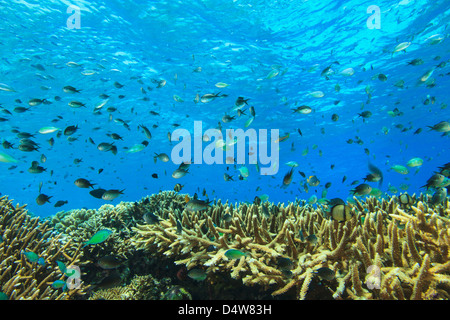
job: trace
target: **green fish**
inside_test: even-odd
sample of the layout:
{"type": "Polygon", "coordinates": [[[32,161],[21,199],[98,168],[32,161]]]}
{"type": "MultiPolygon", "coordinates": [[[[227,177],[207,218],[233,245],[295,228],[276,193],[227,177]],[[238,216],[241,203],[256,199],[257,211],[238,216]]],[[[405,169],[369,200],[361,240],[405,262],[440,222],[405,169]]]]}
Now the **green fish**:
{"type": "Polygon", "coordinates": [[[405,167],[401,165],[395,165],[391,167],[391,169],[398,173],[403,174],[408,174],[409,172],[409,170],[405,167]]]}
{"type": "Polygon", "coordinates": [[[205,271],[201,269],[193,269],[188,272],[188,276],[193,279],[198,281],[202,281],[206,279],[207,275],[205,271]]]}
{"type": "Polygon", "coordinates": [[[8,300],[9,299],[7,295],[3,292],[0,292],[0,300],[8,300]]]}
{"type": "Polygon", "coordinates": [[[23,253],[27,259],[32,263],[37,262],[39,260],[39,256],[36,253],[32,252],[28,252],[22,251],[22,255],[23,253]]]}
{"type": "Polygon", "coordinates": [[[56,262],[60,270],[64,275],[65,273],[67,268],[66,265],[62,262],[58,260],[56,262]]]}
{"type": "Polygon", "coordinates": [[[103,242],[107,240],[109,236],[113,233],[111,230],[104,229],[99,231],[95,234],[87,241],[83,247],[83,248],[87,246],[88,245],[98,244],[103,242]]]}
{"type": "Polygon", "coordinates": [[[55,281],[51,284],[52,288],[57,289],[62,288],[66,285],[66,281],[62,280],[57,280],[55,281]]]}
{"type": "Polygon", "coordinates": [[[230,249],[226,251],[224,255],[229,259],[239,259],[243,256],[246,256],[247,254],[239,250],[235,249],[230,249]]]}

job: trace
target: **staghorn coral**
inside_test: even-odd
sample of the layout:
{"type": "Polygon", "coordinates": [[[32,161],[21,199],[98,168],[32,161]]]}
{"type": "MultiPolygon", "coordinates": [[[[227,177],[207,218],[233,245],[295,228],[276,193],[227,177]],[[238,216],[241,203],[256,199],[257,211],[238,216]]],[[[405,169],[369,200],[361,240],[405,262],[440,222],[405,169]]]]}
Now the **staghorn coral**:
{"type": "Polygon", "coordinates": [[[0,197],[0,233],[2,241],[0,243],[0,290],[7,295],[10,300],[27,299],[25,300],[47,299],[51,300],[72,299],[85,294],[86,287],[83,282],[77,289],[66,291],[52,288],[51,284],[57,280],[65,280],[68,278],[57,268],[56,260],[61,260],[68,266],[74,265],[78,266],[82,265],[80,248],[70,240],[62,244],[60,235],[57,235],[47,222],[42,223],[39,218],[30,216],[24,206],[13,206],[12,201],[5,197],[0,197]],[[28,261],[22,252],[33,252],[46,261],[44,265],[28,261]]]}
{"type": "Polygon", "coordinates": [[[320,206],[316,209],[298,201],[287,205],[281,204],[223,204],[219,201],[205,212],[189,213],[181,208],[182,196],[176,197],[169,193],[176,203],[154,208],[154,213],[162,219],[159,224],[138,224],[131,229],[136,233],[131,241],[137,248],[147,251],[151,255],[155,252],[174,258],[176,264],[185,265],[187,269],[202,268],[211,276],[215,273],[225,273],[249,286],[259,285],[272,292],[272,296],[293,295],[300,300],[314,296],[312,288],[320,285],[325,288],[330,298],[339,299],[449,299],[450,261],[448,250],[450,236],[448,227],[450,212],[448,200],[433,209],[425,204],[423,196],[413,198],[415,203],[407,208],[400,207],[396,197],[387,200],[370,197],[363,202],[354,197],[353,204],[349,204],[353,213],[352,219],[341,224],[328,218],[327,206],[320,206]],[[329,281],[319,281],[316,271],[323,266],[335,271],[336,279],[329,281]],[[229,259],[225,254],[231,247],[247,254],[236,260],[229,259]],[[293,264],[291,270],[282,270],[278,262],[281,257],[290,259],[293,264]],[[313,234],[317,236],[317,243],[313,243],[302,238],[313,234]],[[177,228],[177,220],[182,226],[181,234],[177,228]],[[224,219],[228,213],[232,220],[224,219]]]}
{"type": "Polygon", "coordinates": [[[128,283],[135,274],[147,274],[155,271],[158,260],[151,257],[139,254],[130,241],[132,234],[131,227],[135,226],[137,222],[144,223],[143,216],[146,212],[154,210],[155,204],[161,209],[174,205],[172,199],[179,196],[174,193],[165,192],[143,199],[138,202],[121,202],[115,206],[106,204],[97,209],[81,209],[59,212],[47,220],[62,234],[61,241],[64,243],[69,240],[78,245],[83,245],[93,234],[102,229],[112,229],[113,233],[105,242],[92,246],[82,247],[84,265],[82,269],[85,275],[83,279],[96,290],[103,289],[104,281],[108,282],[111,277],[122,283],[128,283]],[[116,271],[104,270],[96,264],[99,259],[108,255],[113,255],[124,262],[116,271]]]}

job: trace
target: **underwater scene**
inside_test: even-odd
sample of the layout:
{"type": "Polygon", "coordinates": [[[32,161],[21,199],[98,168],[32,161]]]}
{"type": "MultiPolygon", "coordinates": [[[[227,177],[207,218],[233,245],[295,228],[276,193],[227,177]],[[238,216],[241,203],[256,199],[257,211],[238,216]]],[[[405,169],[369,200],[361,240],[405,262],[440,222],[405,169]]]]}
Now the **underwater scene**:
{"type": "MultiPolygon", "coordinates": [[[[411,0],[389,1],[241,0],[142,1],[132,0],[0,0],[0,300],[362,300],[447,300],[450,296],[450,111],[448,107],[450,87],[450,1],[411,0]]],[[[227,311],[231,314],[265,312],[254,305],[227,311]]],[[[179,314],[202,312],[186,307],[179,314]]]]}

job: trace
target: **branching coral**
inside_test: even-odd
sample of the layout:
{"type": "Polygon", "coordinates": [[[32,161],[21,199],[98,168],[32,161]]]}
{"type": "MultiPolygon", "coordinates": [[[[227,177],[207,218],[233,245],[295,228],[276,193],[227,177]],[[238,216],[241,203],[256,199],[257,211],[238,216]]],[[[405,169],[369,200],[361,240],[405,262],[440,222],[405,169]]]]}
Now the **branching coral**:
{"type": "Polygon", "coordinates": [[[60,260],[68,267],[81,265],[80,247],[69,241],[61,243],[60,235],[56,235],[47,222],[43,223],[36,217],[32,218],[27,212],[24,206],[13,206],[12,201],[3,196],[0,200],[0,233],[2,241],[0,243],[0,290],[7,295],[9,300],[24,299],[70,299],[84,294],[85,287],[82,281],[79,286],[67,291],[60,289],[55,289],[51,286],[55,280],[68,280],[56,264],[56,260],[60,260]],[[27,258],[24,253],[33,253],[42,259],[37,262],[27,258]]]}
{"type": "Polygon", "coordinates": [[[220,272],[229,273],[232,278],[241,279],[246,286],[260,285],[276,296],[295,290],[298,299],[308,298],[309,291],[319,268],[325,267],[335,272],[335,279],[324,282],[333,298],[370,299],[425,299],[448,298],[449,294],[450,269],[448,220],[450,213],[448,201],[441,207],[432,209],[419,200],[415,205],[401,209],[396,198],[379,200],[371,196],[363,202],[354,197],[354,205],[349,204],[354,216],[343,224],[329,219],[326,206],[315,209],[298,202],[286,205],[262,204],[242,204],[236,205],[217,203],[206,211],[190,213],[177,207],[159,209],[155,206],[154,213],[162,219],[158,224],[139,224],[131,229],[136,233],[131,242],[138,248],[175,258],[175,264],[184,264],[189,269],[202,268],[209,274],[220,272]],[[244,254],[238,259],[232,259],[226,254],[228,249],[238,249],[244,254]],[[280,258],[288,258],[292,263],[290,270],[282,269],[280,258]],[[311,235],[317,236],[317,243],[311,240],[311,235]]]}

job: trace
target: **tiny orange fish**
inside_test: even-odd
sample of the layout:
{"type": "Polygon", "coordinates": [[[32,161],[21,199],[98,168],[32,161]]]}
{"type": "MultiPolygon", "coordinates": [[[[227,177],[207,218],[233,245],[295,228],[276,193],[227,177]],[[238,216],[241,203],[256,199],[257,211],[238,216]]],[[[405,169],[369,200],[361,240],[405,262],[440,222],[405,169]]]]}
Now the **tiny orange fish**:
{"type": "Polygon", "coordinates": [[[185,195],[185,201],[187,204],[190,200],[190,197],[187,195],[185,195]]]}

